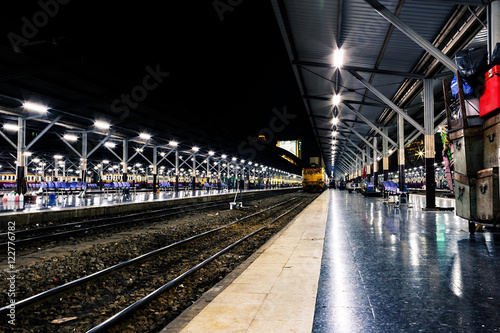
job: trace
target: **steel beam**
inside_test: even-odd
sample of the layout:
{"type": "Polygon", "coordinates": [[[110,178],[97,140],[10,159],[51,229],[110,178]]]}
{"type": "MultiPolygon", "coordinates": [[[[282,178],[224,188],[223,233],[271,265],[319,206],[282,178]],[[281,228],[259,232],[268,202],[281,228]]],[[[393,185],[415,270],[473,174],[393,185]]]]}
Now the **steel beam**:
{"type": "Polygon", "coordinates": [[[107,136],[96,145],[90,153],[88,153],[87,157],[89,157],[91,155],[107,141],[116,131],[114,130],[112,130],[107,136]]]}
{"type": "Polygon", "coordinates": [[[393,102],[377,89],[357,73],[353,71],[348,72],[355,77],[359,82],[374,94],[378,97],[392,109],[399,114],[401,114],[404,118],[406,120],[417,129],[424,134],[424,129],[421,125],[408,115],[407,115],[405,111],[401,109],[393,102]]]}
{"type": "MultiPolygon", "coordinates": [[[[411,73],[403,72],[388,70],[384,70],[354,66],[344,65],[341,69],[348,70],[352,70],[357,72],[370,73],[385,75],[397,76],[401,77],[417,79],[422,79],[426,77],[423,75],[411,73]]],[[[306,66],[324,68],[333,68],[332,64],[325,63],[306,61],[294,60],[291,64],[298,66],[306,66]]]]}
{"type": "Polygon", "coordinates": [[[57,137],[58,137],[73,151],[78,157],[82,158],[81,152],[80,154],[67,140],[65,140],[59,133],[55,133],[57,137]]]}
{"type": "MultiPolygon", "coordinates": [[[[385,133],[382,131],[374,124],[365,117],[353,107],[346,101],[342,103],[352,112],[359,118],[361,119],[367,124],[375,131],[382,136],[385,137],[385,133]]],[[[387,135],[386,139],[394,145],[397,145],[395,141],[394,141],[389,137],[387,135]]]]}
{"type": "MultiPolygon", "coordinates": [[[[339,126],[346,128],[349,130],[361,139],[366,144],[371,147],[371,148],[376,150],[376,148],[367,140],[360,134],[357,131],[350,127],[344,125],[339,122],[339,126]]],[[[380,153],[378,150],[376,151],[380,153]]]]}
{"type": "Polygon", "coordinates": [[[431,43],[418,34],[417,32],[406,24],[397,16],[376,0],[365,0],[374,10],[403,33],[416,43],[442,63],[445,66],[453,72],[456,72],[458,68],[454,61],[447,56],[440,50],[431,43]]]}
{"type": "Polygon", "coordinates": [[[422,2],[427,2],[431,3],[442,2],[448,4],[456,5],[477,6],[483,6],[488,4],[492,1],[490,0],[419,0],[422,2]]]}
{"type": "Polygon", "coordinates": [[[62,115],[58,115],[55,119],[40,132],[26,147],[26,150],[28,150],[45,134],[46,134],[49,129],[59,121],[62,117],[62,115]]]}
{"type": "Polygon", "coordinates": [[[17,145],[8,138],[2,131],[0,131],[0,135],[15,149],[17,149],[17,145]]]}

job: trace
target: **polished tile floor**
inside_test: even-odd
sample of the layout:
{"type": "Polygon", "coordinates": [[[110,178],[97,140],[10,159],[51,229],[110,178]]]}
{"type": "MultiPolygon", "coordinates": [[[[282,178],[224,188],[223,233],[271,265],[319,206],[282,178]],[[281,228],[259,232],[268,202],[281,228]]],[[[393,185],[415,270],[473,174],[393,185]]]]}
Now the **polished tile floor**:
{"type": "MultiPolygon", "coordinates": [[[[455,216],[455,212],[422,212],[423,196],[410,196],[410,205],[398,208],[383,204],[381,198],[367,198],[355,193],[350,194],[346,191],[329,190],[330,202],[314,318],[313,332],[344,332],[500,332],[500,233],[487,230],[471,236],[468,232],[467,221],[455,216]]],[[[437,206],[448,207],[455,205],[453,199],[436,199],[437,206]]]]}

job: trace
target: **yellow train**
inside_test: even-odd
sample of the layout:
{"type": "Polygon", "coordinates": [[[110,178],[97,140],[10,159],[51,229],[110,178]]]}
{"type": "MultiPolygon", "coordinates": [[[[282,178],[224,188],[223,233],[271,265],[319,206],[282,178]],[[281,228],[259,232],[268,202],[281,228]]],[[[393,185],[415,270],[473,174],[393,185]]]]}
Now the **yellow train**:
{"type": "Polygon", "coordinates": [[[302,173],[302,185],[305,192],[313,192],[322,191],[327,188],[328,181],[328,177],[323,167],[313,165],[310,167],[303,168],[302,173]]]}

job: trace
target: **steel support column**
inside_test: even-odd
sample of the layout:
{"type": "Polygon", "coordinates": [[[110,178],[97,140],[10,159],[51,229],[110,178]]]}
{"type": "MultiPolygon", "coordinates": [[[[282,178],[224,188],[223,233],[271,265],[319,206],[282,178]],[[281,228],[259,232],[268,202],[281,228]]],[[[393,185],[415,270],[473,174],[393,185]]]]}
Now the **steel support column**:
{"type": "Polygon", "coordinates": [[[370,147],[367,146],[366,149],[366,165],[367,165],[366,169],[367,181],[370,182],[371,180],[371,173],[370,156],[370,147]]]}
{"type": "Polygon", "coordinates": [[[81,180],[82,182],[86,182],[87,176],[87,172],[88,146],[88,133],[83,131],[82,136],[82,143],[81,164],[81,180]]]}
{"type": "Polygon", "coordinates": [[[425,153],[426,187],[426,208],[431,209],[436,207],[435,200],[435,171],[434,167],[435,159],[435,154],[434,109],[433,79],[424,79],[424,115],[425,137],[425,153]]]}
{"type": "Polygon", "coordinates": [[[399,145],[398,154],[398,160],[399,182],[399,189],[400,191],[404,191],[405,187],[405,147],[404,143],[405,139],[404,134],[404,119],[402,115],[398,115],[398,141],[399,145]]]}
{"type": "Polygon", "coordinates": [[[26,170],[25,166],[26,158],[24,155],[25,149],[26,119],[25,118],[19,116],[18,121],[18,130],[17,153],[17,163],[16,188],[16,192],[20,194],[26,193],[27,189],[26,170]]]}
{"type": "Polygon", "coordinates": [[[122,175],[123,182],[127,182],[128,180],[128,158],[129,160],[128,153],[128,139],[124,139],[123,142],[123,146],[122,173],[123,177],[122,175]]]}
{"type": "MultiPolygon", "coordinates": [[[[373,150],[373,164],[374,182],[374,187],[377,187],[378,185],[378,177],[379,165],[377,157],[377,149],[373,150]]],[[[377,137],[374,137],[373,140],[373,146],[376,147],[377,147],[377,137]]]]}
{"type": "MultiPolygon", "coordinates": [[[[383,160],[383,171],[384,181],[388,181],[389,163],[388,145],[388,141],[383,136],[382,138],[382,144],[383,148],[382,152],[383,160]]],[[[388,132],[388,128],[384,126],[383,130],[387,137],[388,132]]]]}
{"type": "Polygon", "coordinates": [[[196,154],[193,154],[192,159],[192,182],[191,180],[192,186],[192,190],[194,196],[196,189],[196,154]]]}
{"type": "Polygon", "coordinates": [[[157,185],[157,178],[158,174],[157,165],[158,164],[157,159],[157,155],[158,155],[157,151],[157,147],[153,147],[153,193],[156,193],[157,185]]]}
{"type": "Polygon", "coordinates": [[[176,193],[179,191],[179,153],[177,147],[175,150],[175,184],[174,189],[176,193]]]}

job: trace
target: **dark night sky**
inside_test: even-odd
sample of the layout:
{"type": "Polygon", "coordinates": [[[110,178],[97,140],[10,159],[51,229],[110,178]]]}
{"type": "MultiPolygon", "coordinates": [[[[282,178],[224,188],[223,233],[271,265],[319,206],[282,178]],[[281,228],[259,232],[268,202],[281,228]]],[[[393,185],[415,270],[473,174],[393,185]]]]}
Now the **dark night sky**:
{"type": "MultiPolygon", "coordinates": [[[[269,1],[231,1],[238,6],[224,8],[225,1],[171,1],[159,3],[152,1],[130,2],[114,2],[67,0],[67,4],[51,7],[55,14],[47,23],[40,28],[34,39],[38,40],[57,41],[56,45],[50,43],[58,59],[77,57],[85,75],[107,83],[116,87],[116,96],[131,90],[131,82],[142,82],[146,66],[170,73],[143,103],[150,107],[146,113],[140,107],[136,110],[142,117],[142,125],[147,126],[147,118],[152,109],[161,114],[167,124],[174,118],[193,129],[209,128],[211,132],[222,133],[231,137],[237,142],[244,141],[250,136],[256,136],[263,128],[268,128],[274,116],[273,109],[282,110],[297,116],[283,129],[274,133],[276,139],[302,138],[305,159],[319,154],[311,128],[271,5],[269,1]],[[215,9],[214,3],[219,3],[220,13],[215,9]]],[[[42,9],[37,1],[19,2],[0,5],[3,20],[0,26],[5,36],[11,31],[20,32],[24,17],[30,20],[42,9]]],[[[35,47],[27,48],[21,58],[27,54],[49,57],[35,47]]],[[[8,46],[9,42],[6,37],[3,42],[8,46]]]]}

